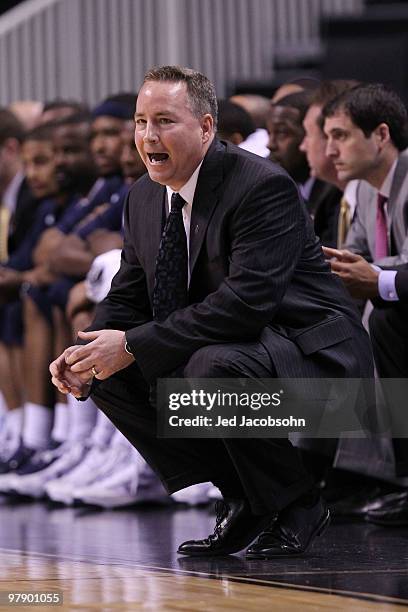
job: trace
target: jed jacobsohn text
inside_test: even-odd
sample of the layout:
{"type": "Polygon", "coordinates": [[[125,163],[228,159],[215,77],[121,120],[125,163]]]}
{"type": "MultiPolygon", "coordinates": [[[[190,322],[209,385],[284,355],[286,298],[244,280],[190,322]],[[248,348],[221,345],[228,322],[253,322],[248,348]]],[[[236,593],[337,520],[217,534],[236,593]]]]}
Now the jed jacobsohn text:
{"type": "Polygon", "coordinates": [[[244,414],[239,418],[235,415],[229,418],[218,416],[216,419],[206,416],[199,415],[191,418],[181,417],[177,415],[173,415],[169,417],[169,426],[174,427],[251,427],[297,427],[301,428],[306,426],[306,420],[301,418],[294,418],[292,415],[287,418],[275,418],[269,415],[263,418],[246,417],[244,414]]]}
{"type": "Polygon", "coordinates": [[[216,387],[209,388],[207,380],[207,388],[195,389],[185,389],[178,392],[172,391],[167,394],[167,407],[170,412],[163,420],[163,432],[170,436],[186,435],[195,437],[220,436],[232,436],[245,437],[256,434],[261,437],[278,430],[293,431],[303,430],[306,426],[306,420],[302,418],[297,418],[289,412],[284,400],[285,391],[281,389],[277,392],[258,391],[250,390],[226,391],[216,387]]]}
{"type": "Polygon", "coordinates": [[[182,393],[171,393],[169,396],[169,410],[178,410],[182,407],[187,407],[191,406],[204,408],[209,411],[216,407],[237,406],[248,407],[255,411],[268,406],[278,407],[281,403],[280,392],[270,394],[266,393],[222,392],[221,390],[211,393],[200,389],[182,393]]]}

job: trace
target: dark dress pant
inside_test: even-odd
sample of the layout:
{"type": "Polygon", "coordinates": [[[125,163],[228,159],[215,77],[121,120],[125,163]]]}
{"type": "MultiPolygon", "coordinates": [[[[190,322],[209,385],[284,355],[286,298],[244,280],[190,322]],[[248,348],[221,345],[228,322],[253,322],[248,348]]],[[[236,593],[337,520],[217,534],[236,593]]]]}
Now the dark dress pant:
{"type": "MultiPolygon", "coordinates": [[[[170,494],[185,487],[201,482],[210,481],[219,487],[225,497],[247,498],[254,514],[266,514],[278,512],[312,488],[313,480],[303,466],[299,451],[285,438],[267,439],[207,438],[203,439],[157,438],[157,423],[156,410],[150,401],[150,388],[137,366],[133,364],[96,386],[92,396],[98,406],[141,454],[159,477],[170,494]]],[[[194,354],[184,368],[184,376],[190,378],[267,378],[276,377],[276,370],[268,353],[261,342],[215,345],[202,348],[194,354]]]]}
{"type": "MultiPolygon", "coordinates": [[[[408,307],[399,304],[386,308],[374,308],[369,321],[370,333],[377,370],[380,378],[408,378],[408,307]]],[[[393,444],[397,476],[408,476],[408,438],[393,438],[393,444]]]]}

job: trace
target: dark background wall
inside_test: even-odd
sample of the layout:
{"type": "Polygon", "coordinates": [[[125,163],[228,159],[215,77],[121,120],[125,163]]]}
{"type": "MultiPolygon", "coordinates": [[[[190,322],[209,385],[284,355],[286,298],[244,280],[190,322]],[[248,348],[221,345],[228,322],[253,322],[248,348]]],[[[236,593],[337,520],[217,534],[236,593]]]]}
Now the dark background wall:
{"type": "Polygon", "coordinates": [[[23,0],[1,0],[0,3],[0,14],[1,14],[14,7],[19,4],[21,4],[23,0]]]}
{"type": "Polygon", "coordinates": [[[322,56],[321,74],[324,78],[353,78],[358,80],[367,81],[383,82],[397,89],[408,104],[408,2],[392,2],[367,5],[365,12],[360,16],[349,18],[341,18],[322,21],[322,38],[325,51],[322,56]]]}

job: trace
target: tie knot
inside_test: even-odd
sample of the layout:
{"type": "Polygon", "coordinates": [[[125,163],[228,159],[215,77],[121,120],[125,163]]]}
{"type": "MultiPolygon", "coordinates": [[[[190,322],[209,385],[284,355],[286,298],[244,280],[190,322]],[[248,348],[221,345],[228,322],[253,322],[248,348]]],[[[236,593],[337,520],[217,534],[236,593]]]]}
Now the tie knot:
{"type": "Polygon", "coordinates": [[[181,197],[179,193],[173,193],[171,199],[171,211],[169,212],[179,213],[182,209],[186,203],[184,199],[181,197]]]}
{"type": "Polygon", "coordinates": [[[388,197],[387,197],[380,193],[378,193],[377,200],[377,205],[380,210],[383,211],[386,203],[388,201],[388,197]]]}

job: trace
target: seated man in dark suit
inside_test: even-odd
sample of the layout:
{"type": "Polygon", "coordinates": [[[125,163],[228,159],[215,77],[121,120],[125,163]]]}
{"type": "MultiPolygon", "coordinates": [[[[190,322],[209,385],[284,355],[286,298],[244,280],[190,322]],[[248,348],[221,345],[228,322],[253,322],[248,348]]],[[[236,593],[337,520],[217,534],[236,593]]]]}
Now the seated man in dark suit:
{"type": "Polygon", "coordinates": [[[85,345],[68,347],[50,366],[53,382],[61,392],[84,398],[88,393],[152,466],[170,493],[196,483],[212,481],[224,495],[214,532],[208,539],[187,541],[178,548],[180,554],[209,556],[236,553],[261,535],[246,553],[252,559],[302,554],[328,523],[329,515],[301,461],[297,450],[285,439],[183,439],[157,438],[157,419],[150,392],[158,379],[178,370],[187,378],[334,377],[371,377],[372,359],[368,337],[361,325],[358,313],[325,262],[305,207],[300,203],[297,188],[285,171],[270,162],[216,138],[217,106],[214,87],[203,74],[184,68],[165,66],[147,72],[136,105],[136,145],[149,172],[132,187],[125,208],[123,260],[106,299],[98,306],[91,330],[78,334],[85,345]],[[273,527],[262,533],[274,517],[273,527]]]}
{"type": "Polygon", "coordinates": [[[33,223],[38,202],[31,191],[24,175],[21,153],[21,147],[24,137],[24,127],[13,113],[3,107],[0,111],[0,263],[5,263],[12,252],[19,247],[33,223]]]}
{"type": "MultiPolygon", "coordinates": [[[[393,291],[393,301],[385,301],[380,298],[374,300],[375,306],[371,314],[369,322],[370,332],[378,374],[382,378],[408,378],[408,264],[395,269],[395,294],[393,291]]],[[[383,496],[381,500],[377,500],[377,504],[368,510],[365,520],[386,526],[408,526],[408,488],[406,487],[401,490],[383,496]]],[[[408,473],[408,438],[393,438],[393,445],[395,460],[396,475],[406,477],[408,473]]],[[[399,410],[405,410],[404,402],[394,407],[399,410]]],[[[387,401],[388,384],[384,389],[385,398],[387,401]]],[[[392,400],[392,405],[396,402],[392,400]]]]}
{"type": "Polygon", "coordinates": [[[337,187],[327,182],[327,178],[318,175],[309,162],[309,156],[313,157],[310,146],[303,146],[311,143],[304,128],[306,118],[308,122],[307,128],[310,132],[310,105],[316,94],[316,89],[313,94],[308,91],[303,91],[286,96],[272,105],[267,125],[270,137],[269,144],[271,160],[281,165],[297,183],[309,213],[314,221],[315,232],[322,242],[331,246],[336,246],[336,236],[333,228],[335,215],[338,210],[341,193],[337,187]]]}
{"type": "Polygon", "coordinates": [[[219,138],[233,143],[239,146],[252,134],[255,132],[255,126],[251,117],[247,111],[240,106],[228,100],[223,99],[218,101],[218,128],[219,138]]]}
{"type": "MultiPolygon", "coordinates": [[[[328,139],[327,153],[336,165],[339,180],[361,179],[358,184],[356,213],[345,243],[343,250],[325,249],[326,256],[334,258],[331,262],[332,269],[343,281],[353,297],[374,300],[374,304],[378,304],[378,297],[389,303],[399,298],[395,285],[396,271],[388,270],[404,263],[408,260],[408,226],[407,221],[408,199],[408,150],[407,113],[404,103],[394,91],[382,84],[365,84],[354,87],[333,99],[323,110],[325,120],[324,129],[328,139]],[[373,262],[378,265],[374,269],[368,262],[373,262]]],[[[402,439],[393,442],[397,460],[398,476],[406,475],[408,462],[408,443],[402,439]]],[[[359,510],[365,514],[375,507],[380,508],[388,497],[389,485],[382,492],[378,491],[368,504],[363,500],[359,510]]],[[[391,376],[387,367],[387,372],[380,368],[380,376],[391,376]]],[[[375,313],[373,318],[377,319],[380,315],[375,313]]]]}
{"type": "Polygon", "coordinates": [[[269,157],[269,150],[267,146],[269,139],[268,133],[266,127],[266,122],[270,109],[270,101],[267,97],[251,93],[244,94],[235,94],[228,99],[233,103],[243,108],[251,117],[255,126],[255,131],[247,137],[246,141],[240,146],[245,149],[263,157],[269,157]]]}
{"type": "MultiPolygon", "coordinates": [[[[408,264],[402,264],[392,269],[383,269],[368,262],[361,256],[345,249],[341,250],[323,247],[325,254],[330,257],[332,270],[342,279],[353,297],[371,300],[374,307],[369,320],[370,333],[377,370],[380,378],[408,378],[407,346],[408,340],[407,308],[408,300],[408,264]]],[[[397,488],[395,492],[385,491],[366,504],[365,519],[385,525],[408,525],[408,489],[397,488]]],[[[396,476],[404,477],[408,476],[408,440],[403,438],[393,438],[393,445],[395,460],[396,476]]]]}
{"type": "Polygon", "coordinates": [[[382,267],[408,262],[408,148],[407,111],[403,102],[395,92],[381,84],[363,84],[347,90],[329,102],[323,109],[324,129],[328,140],[326,152],[334,163],[339,181],[359,179],[356,212],[344,248],[358,254],[382,267]]]}
{"type": "Polygon", "coordinates": [[[351,206],[352,202],[347,202],[347,193],[343,193],[347,185],[347,181],[338,180],[335,167],[331,158],[326,155],[327,139],[323,129],[324,121],[322,114],[322,108],[332,99],[344,91],[350,88],[357,83],[350,81],[334,80],[332,81],[323,81],[313,92],[310,105],[306,112],[303,122],[305,136],[300,146],[300,150],[305,152],[310,168],[311,176],[323,181],[322,196],[320,204],[314,211],[314,225],[316,233],[324,245],[341,247],[346,237],[354,211],[351,206]]]}

